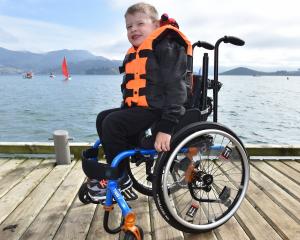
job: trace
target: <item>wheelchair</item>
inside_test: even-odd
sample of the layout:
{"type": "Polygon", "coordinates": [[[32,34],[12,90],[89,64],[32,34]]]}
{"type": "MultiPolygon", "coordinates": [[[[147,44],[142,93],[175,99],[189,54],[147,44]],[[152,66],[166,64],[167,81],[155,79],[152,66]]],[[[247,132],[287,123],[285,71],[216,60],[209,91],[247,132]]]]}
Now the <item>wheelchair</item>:
{"type": "Polygon", "coordinates": [[[93,203],[104,205],[104,216],[103,227],[109,233],[114,234],[124,231],[124,240],[135,239],[143,239],[143,229],[137,225],[137,218],[127,202],[138,199],[134,189],[140,193],[153,197],[157,208],[164,220],[177,229],[189,233],[197,233],[209,231],[222,225],[232,217],[239,207],[246,194],[250,173],[247,152],[242,142],[234,132],[225,126],[217,123],[217,115],[218,93],[222,85],[218,80],[218,50],[221,42],[234,44],[240,46],[244,45],[244,41],[238,38],[230,36],[225,36],[217,41],[215,45],[199,41],[193,44],[193,48],[202,47],[208,50],[214,50],[214,80],[208,79],[208,53],[203,54],[202,74],[193,76],[194,85],[193,90],[192,106],[180,120],[171,139],[171,151],[158,153],[153,148],[153,144],[155,135],[151,135],[151,128],[141,135],[139,145],[130,150],[123,151],[115,157],[110,166],[97,161],[98,149],[101,144],[100,140],[96,141],[93,147],[83,152],[83,170],[90,179],[100,170],[105,173],[105,177],[109,180],[107,189],[106,198],[103,202],[94,202],[88,194],[86,181],[81,187],[78,194],[80,199],[84,204],[93,203]],[[116,167],[125,159],[129,175],[133,182],[133,187],[121,194],[118,185],[116,167]],[[108,225],[109,214],[115,204],[119,205],[122,212],[122,219],[119,227],[112,229],[108,225]],[[213,98],[208,97],[207,90],[213,90],[213,98]],[[208,122],[207,118],[213,112],[213,122],[208,122]]]}

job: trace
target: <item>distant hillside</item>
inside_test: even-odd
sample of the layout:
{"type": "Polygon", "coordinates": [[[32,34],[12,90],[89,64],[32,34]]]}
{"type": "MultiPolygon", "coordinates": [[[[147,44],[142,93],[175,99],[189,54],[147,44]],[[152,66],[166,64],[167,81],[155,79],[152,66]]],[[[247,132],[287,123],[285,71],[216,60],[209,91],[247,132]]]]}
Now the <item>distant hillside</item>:
{"type": "Polygon", "coordinates": [[[239,67],[234,69],[220,73],[220,75],[240,75],[259,76],[300,76],[300,72],[299,68],[297,71],[288,71],[284,70],[272,72],[266,72],[258,71],[243,67],[239,67]]]}
{"type": "Polygon", "coordinates": [[[14,51],[8,50],[4,48],[0,48],[0,74],[17,74],[28,71],[32,71],[36,74],[48,74],[53,71],[56,75],[61,73],[61,63],[64,56],[66,56],[70,70],[71,74],[118,74],[118,68],[121,64],[121,61],[113,61],[104,57],[100,56],[96,56],[87,51],[81,50],[63,50],[53,51],[46,53],[40,54],[28,52],[20,51],[14,51]]]}
{"type": "MultiPolygon", "coordinates": [[[[56,75],[61,73],[61,64],[64,56],[66,56],[71,74],[119,74],[118,68],[122,63],[122,61],[116,60],[111,60],[101,56],[96,56],[89,52],[84,50],[61,50],[38,54],[26,51],[13,51],[0,47],[0,74],[20,74],[29,71],[33,71],[34,74],[48,74],[52,72],[56,75]]],[[[273,72],[263,72],[243,67],[239,67],[219,74],[222,75],[238,75],[261,76],[300,76],[300,68],[296,71],[285,71],[285,70],[273,72]]]]}

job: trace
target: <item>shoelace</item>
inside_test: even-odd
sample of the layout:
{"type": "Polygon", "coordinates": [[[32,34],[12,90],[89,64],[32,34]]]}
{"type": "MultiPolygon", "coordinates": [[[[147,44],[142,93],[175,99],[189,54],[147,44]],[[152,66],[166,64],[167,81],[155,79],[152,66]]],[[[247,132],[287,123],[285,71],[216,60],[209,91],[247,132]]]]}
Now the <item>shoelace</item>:
{"type": "Polygon", "coordinates": [[[102,180],[100,180],[99,183],[102,188],[105,188],[107,185],[108,181],[104,179],[102,180]]]}

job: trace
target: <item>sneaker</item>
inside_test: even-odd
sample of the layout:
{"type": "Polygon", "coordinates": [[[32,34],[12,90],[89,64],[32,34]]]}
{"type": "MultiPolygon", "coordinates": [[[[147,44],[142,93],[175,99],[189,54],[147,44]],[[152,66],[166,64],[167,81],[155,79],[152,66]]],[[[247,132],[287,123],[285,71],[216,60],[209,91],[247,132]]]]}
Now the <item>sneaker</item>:
{"type": "MultiPolygon", "coordinates": [[[[97,202],[102,201],[106,199],[106,191],[108,182],[109,181],[104,179],[99,181],[95,179],[91,179],[87,181],[88,193],[89,196],[92,200],[97,202]]],[[[132,187],[132,182],[131,178],[127,175],[125,177],[118,179],[119,187],[119,191],[120,189],[121,193],[128,189],[132,187]]]]}

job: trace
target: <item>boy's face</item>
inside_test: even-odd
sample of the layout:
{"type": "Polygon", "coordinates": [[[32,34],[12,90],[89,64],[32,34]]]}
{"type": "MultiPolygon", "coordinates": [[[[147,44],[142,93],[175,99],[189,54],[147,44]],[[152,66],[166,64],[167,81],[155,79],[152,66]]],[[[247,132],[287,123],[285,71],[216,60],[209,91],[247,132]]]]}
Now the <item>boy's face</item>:
{"type": "Polygon", "coordinates": [[[129,42],[135,47],[139,47],[142,43],[153,31],[159,27],[159,25],[158,21],[154,22],[147,14],[141,12],[137,12],[132,15],[128,14],[125,19],[126,23],[127,35],[129,42]]]}

